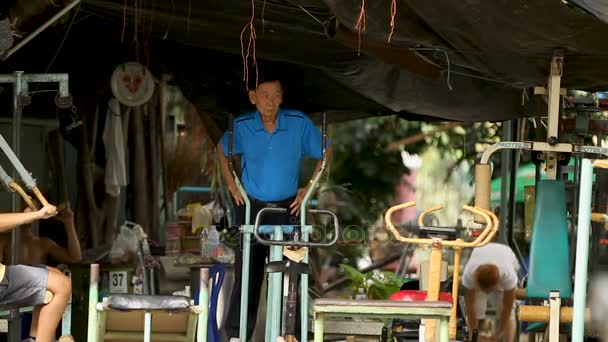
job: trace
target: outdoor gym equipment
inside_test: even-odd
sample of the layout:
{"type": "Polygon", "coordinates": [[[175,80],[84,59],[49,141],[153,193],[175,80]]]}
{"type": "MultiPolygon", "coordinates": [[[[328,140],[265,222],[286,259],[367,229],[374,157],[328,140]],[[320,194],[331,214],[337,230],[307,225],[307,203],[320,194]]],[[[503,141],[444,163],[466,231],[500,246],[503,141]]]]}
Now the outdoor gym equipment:
{"type": "MultiPolygon", "coordinates": [[[[28,189],[32,191],[42,206],[47,205],[47,201],[38,188],[36,181],[32,176],[25,168],[1,134],[0,135],[0,147],[22,179],[28,189]]],[[[26,192],[14,179],[10,177],[4,169],[0,166],[0,179],[7,189],[11,192],[15,192],[21,196],[29,208],[35,211],[37,207],[30,196],[26,192]]],[[[62,319],[62,334],[61,341],[71,341],[71,297],[62,319]]],[[[13,310],[0,313],[1,317],[9,314],[12,320],[19,316],[19,312],[29,312],[34,309],[28,306],[17,311],[13,310]]],[[[19,336],[13,334],[12,329],[17,329],[20,333],[20,327],[10,324],[9,333],[15,339],[21,340],[19,336]]],[[[52,300],[53,296],[52,292],[47,290],[45,295],[44,304],[48,304],[52,300]]],[[[15,243],[12,247],[15,248],[15,243]]]]}
{"type": "MultiPolygon", "coordinates": [[[[264,212],[274,211],[284,213],[281,208],[267,208],[261,210],[256,216],[256,225],[250,223],[251,203],[232,164],[233,140],[233,119],[230,115],[228,135],[229,154],[228,163],[237,187],[245,203],[245,222],[240,229],[242,236],[243,260],[240,321],[239,337],[241,341],[247,341],[247,324],[248,300],[249,275],[249,265],[252,233],[263,244],[271,245],[270,258],[270,264],[266,267],[269,273],[268,290],[267,314],[265,336],[265,342],[275,342],[280,335],[281,319],[281,273],[288,268],[290,275],[289,288],[294,291],[297,287],[297,275],[300,273],[301,341],[306,341],[308,334],[308,249],[302,250],[301,260],[297,262],[290,260],[282,262],[283,253],[282,246],[301,247],[319,247],[334,244],[338,237],[337,230],[339,229],[337,218],[332,212],[325,210],[314,210],[307,211],[331,216],[334,221],[334,229],[336,233],[333,240],[329,243],[309,243],[309,237],[313,230],[311,225],[306,225],[306,207],[313,192],[326,166],[327,158],[327,137],[326,116],[324,112],[322,126],[322,161],[320,169],[314,178],[300,206],[301,224],[299,230],[293,230],[293,241],[283,241],[283,234],[287,226],[271,226],[270,232],[274,233],[272,240],[266,240],[261,237],[259,226],[260,219],[264,212]]],[[[286,306],[287,320],[282,333],[292,339],[295,326],[295,309],[297,302],[297,297],[290,296],[286,306]]]]}
{"type": "MultiPolygon", "coordinates": [[[[402,236],[393,223],[391,218],[393,213],[399,210],[415,206],[413,201],[397,205],[388,209],[385,215],[385,223],[397,240],[407,243],[431,246],[428,276],[428,288],[426,296],[426,301],[438,301],[440,294],[440,284],[441,266],[444,248],[454,248],[454,268],[452,290],[452,304],[449,325],[449,339],[455,339],[457,331],[457,310],[460,268],[460,260],[462,249],[480,247],[490,242],[497,232],[499,223],[497,217],[490,211],[477,207],[463,206],[463,209],[481,217],[486,226],[483,230],[473,241],[467,242],[458,237],[458,229],[453,227],[430,227],[424,225],[424,218],[430,213],[442,209],[441,205],[432,207],[422,212],[418,219],[421,233],[426,238],[409,238],[402,236]]],[[[435,341],[436,333],[436,323],[433,319],[426,322],[425,337],[427,342],[435,341]]]]}
{"type": "MultiPolygon", "coordinates": [[[[266,333],[266,341],[276,341],[278,336],[283,336],[286,342],[295,342],[298,292],[298,283],[300,287],[300,298],[308,297],[308,282],[303,279],[312,272],[308,263],[308,248],[317,247],[329,247],[337,242],[339,235],[339,225],[337,217],[332,211],[320,209],[310,209],[308,213],[327,215],[333,219],[334,231],[333,239],[326,243],[308,242],[308,236],[313,232],[312,225],[306,225],[303,221],[302,226],[293,226],[292,241],[284,241],[283,237],[285,226],[260,226],[261,218],[267,213],[287,214],[288,209],[282,208],[264,208],[257,213],[254,231],[255,239],[264,245],[271,246],[269,261],[265,271],[269,273],[267,308],[266,333]],[[281,325],[281,298],[283,273],[288,275],[287,299],[283,311],[283,318],[284,322],[282,331],[280,331],[281,325]],[[265,227],[274,228],[274,232],[268,228],[264,233],[273,232],[273,239],[264,239],[261,231],[265,227]],[[287,260],[282,260],[284,255],[287,260]]],[[[301,302],[301,316],[302,322],[308,322],[308,305],[301,302]]],[[[302,331],[301,341],[307,341],[307,331],[302,331]]],[[[304,212],[301,220],[304,221],[304,212]]]]}
{"type": "Polygon", "coordinates": [[[604,160],[598,160],[582,159],[579,198],[579,209],[577,237],[577,246],[576,261],[577,269],[575,275],[575,285],[572,324],[572,341],[577,342],[582,342],[584,338],[586,315],[587,310],[586,307],[588,268],[590,225],[591,220],[597,221],[602,220],[605,222],[605,215],[595,213],[591,214],[591,203],[593,176],[593,168],[600,168],[608,169],[608,161],[604,160]]]}
{"type": "MultiPolygon", "coordinates": [[[[163,295],[111,294],[99,301],[99,264],[92,264],[90,270],[87,340],[89,342],[102,342],[106,340],[137,340],[147,342],[154,340],[192,342],[206,342],[207,309],[204,301],[200,300],[205,291],[201,290],[199,295],[199,305],[194,305],[194,301],[185,296],[163,295]],[[155,324],[165,326],[153,332],[155,324]],[[167,326],[172,327],[168,332],[167,326]]],[[[200,287],[203,290],[206,285],[201,272],[200,287]]]]}
{"type": "MultiPolygon", "coordinates": [[[[569,322],[572,318],[570,309],[561,307],[561,301],[572,297],[572,278],[570,266],[570,257],[565,182],[558,179],[558,167],[566,162],[572,153],[598,154],[608,156],[608,149],[594,146],[585,146],[559,142],[559,125],[560,95],[565,95],[565,90],[560,88],[564,56],[557,50],[550,63],[550,71],[547,88],[535,87],[535,94],[548,94],[548,133],[546,142],[500,142],[493,145],[484,152],[479,163],[475,168],[475,205],[485,209],[490,209],[490,197],[489,188],[492,170],[489,161],[492,154],[500,149],[515,149],[539,152],[537,156],[541,160],[546,162],[547,179],[539,181],[536,186],[536,198],[526,293],[528,299],[549,300],[549,307],[526,305],[519,308],[519,321],[538,322],[549,322],[549,342],[558,342],[560,322],[569,322]]],[[[587,234],[590,215],[583,215],[579,213],[579,224],[576,265],[575,301],[581,305],[579,295],[586,292],[586,282],[588,246],[588,235],[580,235],[587,234]]],[[[590,201],[584,201],[582,196],[579,209],[583,213],[590,211],[590,201]]],[[[576,332],[573,336],[573,341],[582,342],[582,332],[574,325],[576,332]]],[[[590,188],[590,183],[585,185],[581,179],[581,187],[585,186],[590,188]]],[[[581,189],[581,195],[591,196],[585,192],[581,189]]]]}

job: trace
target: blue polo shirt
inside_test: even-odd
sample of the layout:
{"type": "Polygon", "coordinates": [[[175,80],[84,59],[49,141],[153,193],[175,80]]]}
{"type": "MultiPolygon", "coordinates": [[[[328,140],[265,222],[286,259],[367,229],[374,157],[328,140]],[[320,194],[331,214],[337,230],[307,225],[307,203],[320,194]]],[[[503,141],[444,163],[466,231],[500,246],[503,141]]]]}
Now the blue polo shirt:
{"type": "MultiPolygon", "coordinates": [[[[298,188],[301,161],[305,156],[320,160],[322,156],[322,134],[306,114],[299,111],[281,109],[278,114],[277,123],[274,133],[270,133],[264,129],[260,115],[257,111],[239,116],[234,120],[233,137],[233,155],[241,154],[242,172],[242,183],[248,194],[254,198],[263,201],[280,201],[296,195],[298,188]]],[[[226,131],[220,141],[226,156],[228,156],[228,134],[226,131]]]]}

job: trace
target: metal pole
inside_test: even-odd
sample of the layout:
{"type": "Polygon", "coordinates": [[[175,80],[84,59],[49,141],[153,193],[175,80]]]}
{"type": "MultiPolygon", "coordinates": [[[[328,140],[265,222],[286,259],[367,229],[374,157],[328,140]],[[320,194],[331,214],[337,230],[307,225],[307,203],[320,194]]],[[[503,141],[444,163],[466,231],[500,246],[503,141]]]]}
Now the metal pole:
{"type": "MultiPolygon", "coordinates": [[[[514,233],[514,229],[516,213],[516,189],[517,171],[519,167],[518,150],[511,150],[510,181],[510,194],[509,201],[510,205],[509,209],[508,230],[508,243],[518,258],[521,267],[527,274],[527,269],[525,261],[516,241],[514,233]]],[[[519,125],[519,120],[514,120],[512,128],[512,141],[520,141],[521,139],[519,125]]]]}
{"type": "MultiPolygon", "coordinates": [[[[498,241],[503,243],[508,244],[508,233],[507,228],[509,224],[509,217],[510,213],[509,206],[509,198],[513,195],[509,193],[509,185],[512,180],[510,178],[509,168],[510,162],[510,156],[513,150],[507,149],[501,150],[501,188],[500,211],[500,220],[501,226],[498,235],[498,241]]],[[[512,121],[504,121],[502,127],[502,134],[501,141],[511,141],[513,126],[512,121]]]]}
{"type": "MultiPolygon", "coordinates": [[[[21,122],[22,114],[22,110],[20,98],[22,91],[22,82],[23,72],[18,70],[15,74],[13,101],[13,126],[12,139],[13,143],[12,150],[18,158],[20,155],[21,122]]],[[[21,341],[21,321],[19,311],[18,309],[12,309],[9,322],[8,340],[12,342],[16,342],[21,341]]],[[[15,265],[19,263],[20,249],[19,243],[20,241],[20,229],[18,228],[12,230],[12,245],[11,264],[15,265]]],[[[17,193],[15,191],[12,195],[12,212],[16,212],[19,208],[18,202],[19,198],[17,193]]],[[[12,179],[17,179],[18,174],[15,168],[13,168],[12,175],[12,179]]]]}
{"type": "Polygon", "coordinates": [[[573,320],[572,323],[572,342],[582,342],[584,337],[587,282],[588,266],[589,236],[591,217],[591,204],[592,190],[593,168],[591,160],[583,158],[580,182],[577,241],[576,254],[576,262],[574,286],[573,320]]]}

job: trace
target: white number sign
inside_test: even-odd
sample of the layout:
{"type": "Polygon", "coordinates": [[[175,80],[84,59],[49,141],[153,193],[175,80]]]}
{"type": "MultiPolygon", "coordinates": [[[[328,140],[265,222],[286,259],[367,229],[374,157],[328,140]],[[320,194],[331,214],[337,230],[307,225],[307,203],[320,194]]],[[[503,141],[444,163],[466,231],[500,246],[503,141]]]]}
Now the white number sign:
{"type": "Polygon", "coordinates": [[[128,282],[127,277],[128,273],[125,271],[121,272],[109,272],[110,277],[109,282],[110,282],[109,287],[109,292],[112,293],[124,293],[124,294],[128,293],[128,282]]]}

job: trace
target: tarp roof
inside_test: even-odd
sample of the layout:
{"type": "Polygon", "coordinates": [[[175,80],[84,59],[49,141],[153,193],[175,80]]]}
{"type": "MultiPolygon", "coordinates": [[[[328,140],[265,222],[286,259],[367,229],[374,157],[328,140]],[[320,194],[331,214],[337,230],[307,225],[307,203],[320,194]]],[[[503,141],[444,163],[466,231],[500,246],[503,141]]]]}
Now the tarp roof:
{"type": "MultiPolygon", "coordinates": [[[[145,36],[156,42],[149,46],[139,38],[139,47],[145,44],[153,63],[161,57],[180,65],[180,83],[202,85],[189,87],[189,97],[209,100],[211,89],[225,88],[227,95],[232,91],[242,91],[242,44],[248,45],[248,30],[241,41],[241,33],[251,19],[254,4],[255,49],[257,58],[279,62],[288,78],[293,104],[310,112],[327,111],[346,117],[396,113],[412,118],[429,117],[465,121],[500,120],[534,114],[535,109],[545,110],[530,93],[530,87],[545,84],[550,60],[555,49],[562,49],[565,55],[563,86],[584,90],[608,89],[608,44],[604,41],[608,34],[605,6],[591,0],[577,0],[580,7],[557,0],[520,0],[498,1],[460,0],[395,0],[394,32],[391,42],[387,42],[391,26],[391,0],[207,0],[139,1],[139,8],[121,0],[85,0],[56,65],[82,70],[100,67],[101,63],[119,63],[137,47],[133,41],[133,18],[138,19],[145,36]],[[356,27],[364,3],[365,28],[359,36],[356,27]],[[122,51],[121,57],[111,57],[111,51],[122,51]],[[79,59],[85,66],[73,65],[79,59]]],[[[51,52],[57,47],[57,40],[35,43],[51,52]]],[[[28,47],[18,58],[35,49],[28,47]]],[[[9,61],[13,67],[21,62],[9,61]]]]}

